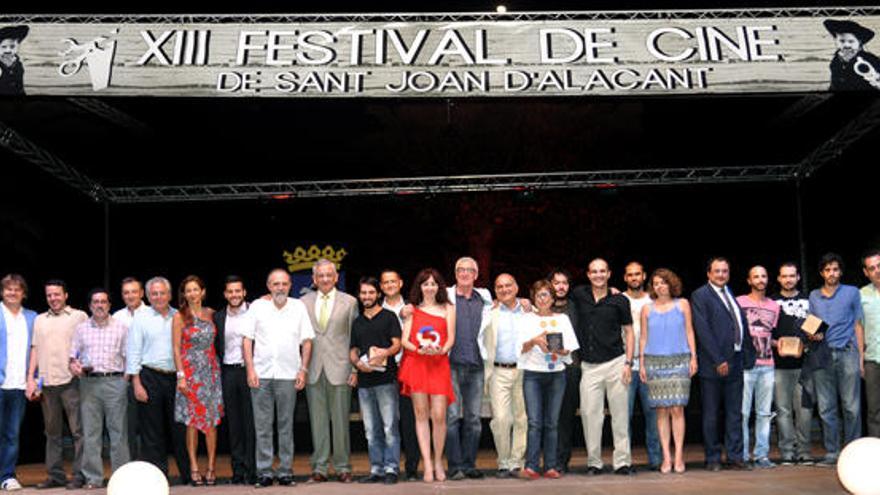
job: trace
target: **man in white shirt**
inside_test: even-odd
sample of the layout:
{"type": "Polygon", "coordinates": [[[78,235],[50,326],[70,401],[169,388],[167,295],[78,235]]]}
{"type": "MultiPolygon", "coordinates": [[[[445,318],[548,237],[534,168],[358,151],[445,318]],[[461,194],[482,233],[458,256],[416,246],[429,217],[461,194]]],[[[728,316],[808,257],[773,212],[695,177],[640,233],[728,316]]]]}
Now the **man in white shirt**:
{"type": "MultiPolygon", "coordinates": [[[[135,277],[126,277],[121,282],[121,295],[125,306],[112,314],[113,319],[122,323],[130,329],[135,316],[144,312],[150,308],[144,301],[145,292],[142,283],[135,277]]],[[[127,409],[129,453],[131,459],[139,459],[141,439],[138,417],[138,407],[134,395],[132,387],[128,387],[128,404],[127,409]]]]}
{"type": "Polygon", "coordinates": [[[2,303],[0,303],[0,491],[10,491],[21,490],[22,486],[15,477],[15,468],[18,460],[20,427],[25,413],[26,399],[25,395],[29,353],[32,337],[33,325],[37,315],[34,311],[25,308],[21,305],[27,294],[27,286],[25,281],[19,274],[9,274],[0,279],[2,290],[2,303]]]}
{"type": "Polygon", "coordinates": [[[657,426],[656,411],[648,406],[648,388],[647,383],[641,381],[639,375],[640,365],[639,356],[640,320],[642,308],[651,303],[651,298],[644,289],[646,275],[643,265],[636,261],[626,264],[624,275],[626,289],[623,294],[629,300],[632,317],[632,325],[635,341],[635,348],[633,356],[632,380],[629,386],[629,396],[630,438],[632,439],[633,427],[632,420],[636,398],[638,397],[642,410],[645,423],[645,442],[650,470],[658,470],[662,459],[657,426]]]}
{"type": "Polygon", "coordinates": [[[267,487],[273,485],[275,474],[272,469],[273,459],[273,419],[277,409],[278,453],[280,462],[278,470],[278,483],[283,486],[294,485],[292,466],[294,449],[293,422],[297,391],[305,387],[312,347],[312,340],[315,334],[305,307],[301,301],[289,297],[291,282],[289,274],[281,269],[275,269],[268,275],[267,284],[272,300],[259,299],[253,303],[247,313],[250,324],[242,327],[243,345],[243,356],[247,371],[247,378],[251,393],[256,430],[256,462],[257,476],[256,487],[267,487]]]}
{"type": "Polygon", "coordinates": [[[215,350],[221,366],[225,424],[229,440],[232,469],[231,484],[252,484],[256,482],[255,463],[255,429],[250,389],[247,383],[247,375],[242,350],[243,330],[249,323],[247,316],[248,304],[244,301],[247,295],[243,281],[239,276],[231,275],[226,278],[223,295],[227,302],[227,306],[213,315],[216,329],[215,342],[215,350]]]}

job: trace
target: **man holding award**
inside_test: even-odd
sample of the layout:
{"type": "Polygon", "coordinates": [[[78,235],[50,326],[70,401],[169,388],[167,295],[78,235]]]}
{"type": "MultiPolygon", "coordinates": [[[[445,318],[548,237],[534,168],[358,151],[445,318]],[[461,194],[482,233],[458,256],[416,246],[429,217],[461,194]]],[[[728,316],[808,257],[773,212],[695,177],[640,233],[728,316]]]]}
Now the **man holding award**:
{"type": "Polygon", "coordinates": [[[356,317],[352,325],[350,359],[357,372],[358,380],[358,397],[367,440],[370,464],[370,475],[361,479],[359,483],[377,483],[394,484],[398,481],[400,450],[397,372],[397,363],[394,358],[400,349],[401,327],[396,314],[382,307],[379,301],[380,288],[378,280],[373,277],[365,277],[360,280],[358,298],[363,308],[362,313],[356,317]]]}

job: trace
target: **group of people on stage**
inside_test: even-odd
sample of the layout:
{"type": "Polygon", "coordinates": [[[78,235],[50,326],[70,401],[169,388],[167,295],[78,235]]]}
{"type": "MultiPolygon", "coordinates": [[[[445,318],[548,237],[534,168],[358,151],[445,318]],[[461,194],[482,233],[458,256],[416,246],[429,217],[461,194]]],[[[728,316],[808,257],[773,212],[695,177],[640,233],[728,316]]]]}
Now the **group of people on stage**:
{"type": "Polygon", "coordinates": [[[103,486],[102,437],[106,423],[112,470],[135,458],[151,462],[167,473],[167,451],[171,446],[184,484],[215,485],[217,426],[227,423],[234,484],[293,485],[294,413],[298,390],[306,390],[313,448],[310,483],[336,480],[351,483],[349,424],[352,388],[356,388],[369,451],[370,473],[359,482],[395,484],[400,478],[415,479],[420,458],[424,482],[484,477],[476,467],[484,395],[489,399],[499,478],[558,478],[569,470],[573,432],[579,409],[588,456],[587,475],[604,472],[601,448],[606,398],[613,432],[613,471],[623,475],[634,474],[630,449],[632,410],[638,397],[646,419],[646,443],[650,467],[663,473],[684,473],[685,411],[694,374],[699,374],[706,469],[720,471],[723,449],[730,469],[769,468],[770,423],[774,401],[781,462],[834,465],[841,448],[838,400],[843,408],[843,443],[861,437],[861,378],[866,380],[869,436],[880,436],[880,251],[870,251],[860,260],[869,283],[860,290],[840,283],[844,262],[837,254],[823,255],[818,268],[824,283],[807,296],[798,292],[799,268],[791,262],[777,268],[778,294],[767,295],[770,273],[761,265],[747,270],[748,293],[736,297],[728,286],[732,267],[724,257],[711,258],[706,268],[708,281],[685,300],[680,277],[663,267],[648,274],[638,261],[625,266],[623,293],[611,287],[609,263],[597,257],[585,270],[589,283],[570,290],[571,274],[559,269],[529,286],[529,297],[521,299],[516,277],[505,272],[494,278],[494,294],[474,286],[479,274],[476,260],[465,256],[454,264],[455,285],[448,286],[441,272],[428,267],[417,274],[405,301],[401,276],[391,269],[359,280],[356,298],[339,290],[335,263],[322,259],[313,266],[314,291],[292,299],[290,273],[277,268],[267,275],[267,293],[249,303],[242,278],[229,276],[224,287],[225,307],[218,312],[204,306],[206,286],[198,276],[188,276],[179,284],[177,309],[171,307],[172,286],[164,277],[122,280],[123,308],[111,315],[111,293],[102,288],[88,294],[89,315],[69,306],[65,282],[51,279],[44,284],[48,312],[39,315],[23,306],[29,287],[19,274],[3,276],[0,327],[0,490],[9,491],[22,488],[15,476],[20,428],[27,400],[40,400],[45,426],[47,479],[37,487],[97,488],[103,486]],[[815,461],[810,452],[811,414],[817,403],[824,436],[825,456],[815,461]],[[63,423],[66,416],[74,446],[73,476],[68,478],[62,460],[63,423]],[[198,434],[204,434],[208,457],[205,471],[198,468],[198,434]],[[751,451],[749,419],[754,409],[754,447],[751,451]],[[719,418],[724,417],[724,437],[719,436],[719,418]]]}

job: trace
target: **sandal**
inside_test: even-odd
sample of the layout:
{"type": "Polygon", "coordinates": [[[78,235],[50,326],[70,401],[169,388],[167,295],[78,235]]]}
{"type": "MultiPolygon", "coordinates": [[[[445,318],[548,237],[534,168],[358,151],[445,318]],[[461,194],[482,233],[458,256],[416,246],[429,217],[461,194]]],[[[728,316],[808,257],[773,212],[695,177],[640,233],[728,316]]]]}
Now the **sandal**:
{"type": "Polygon", "coordinates": [[[205,476],[205,484],[208,486],[215,486],[216,484],[216,476],[215,469],[211,468],[213,469],[208,469],[205,476]]]}
{"type": "Polygon", "coordinates": [[[205,483],[203,478],[201,474],[198,470],[192,470],[191,473],[191,479],[190,484],[195,487],[199,486],[203,486],[205,483]]]}

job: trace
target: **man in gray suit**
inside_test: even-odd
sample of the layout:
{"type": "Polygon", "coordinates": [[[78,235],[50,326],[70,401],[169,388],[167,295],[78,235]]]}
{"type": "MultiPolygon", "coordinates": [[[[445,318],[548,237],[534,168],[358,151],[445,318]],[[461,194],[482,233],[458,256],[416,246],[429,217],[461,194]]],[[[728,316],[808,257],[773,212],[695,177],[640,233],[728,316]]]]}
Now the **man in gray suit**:
{"type": "Polygon", "coordinates": [[[356,386],[357,376],[349,361],[351,326],[358,314],[358,306],[355,298],[336,289],[338,274],[334,263],[326,259],[320,259],[313,267],[313,280],[318,290],[305,295],[301,299],[305,305],[315,331],[312,354],[306,389],[314,450],[311,461],[312,471],[311,482],[327,482],[331,449],[331,424],[332,428],[332,460],[334,469],[340,482],[350,483],[352,479],[350,460],[349,417],[351,406],[351,387],[356,386]]]}

